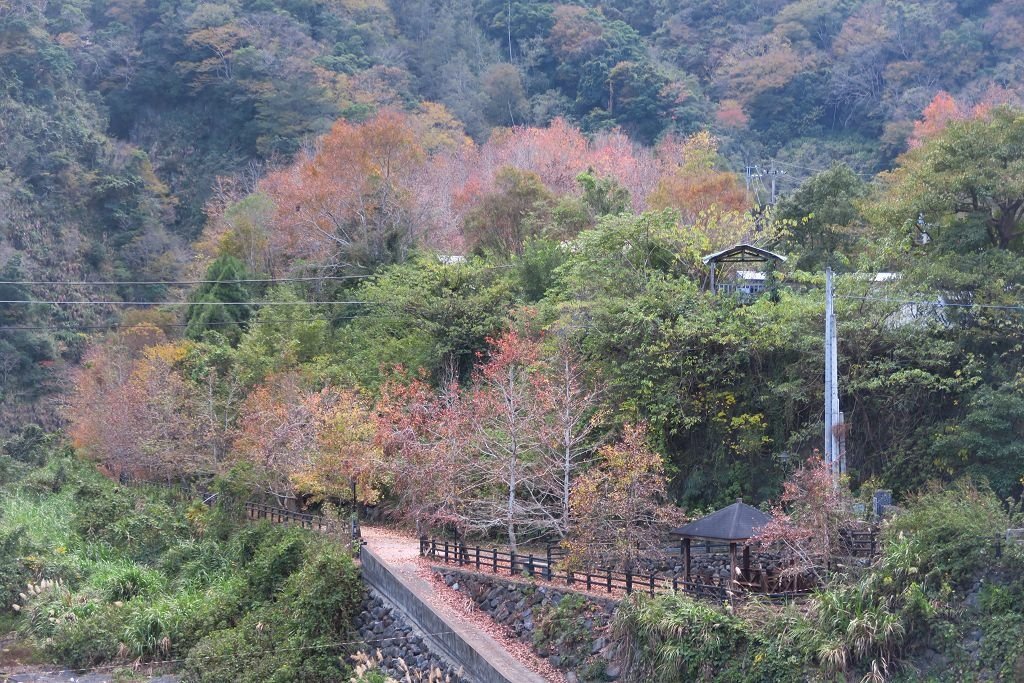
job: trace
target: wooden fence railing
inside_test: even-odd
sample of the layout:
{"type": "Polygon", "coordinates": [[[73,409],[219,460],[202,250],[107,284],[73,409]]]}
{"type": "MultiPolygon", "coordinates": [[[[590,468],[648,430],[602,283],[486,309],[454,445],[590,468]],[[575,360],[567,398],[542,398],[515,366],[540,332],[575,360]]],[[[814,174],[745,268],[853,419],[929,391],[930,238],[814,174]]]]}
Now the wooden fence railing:
{"type": "MultiPolygon", "coordinates": [[[[303,513],[259,503],[247,502],[245,506],[246,516],[251,520],[265,520],[275,523],[290,523],[305,528],[323,532],[332,530],[331,523],[324,516],[303,513]]],[[[349,527],[352,538],[356,539],[360,537],[359,526],[355,520],[350,520],[349,527]]]]}
{"type": "MultiPolygon", "coordinates": [[[[687,581],[675,574],[639,573],[612,570],[572,571],[559,569],[552,549],[542,555],[504,551],[495,547],[487,548],[425,538],[420,538],[420,555],[433,560],[477,571],[512,576],[528,576],[564,584],[569,588],[612,593],[626,593],[643,592],[651,595],[679,591],[702,597],[723,600],[743,593],[730,587],[728,579],[713,577],[706,582],[687,581]]],[[[763,597],[776,600],[791,599],[807,595],[807,590],[774,593],[758,593],[763,597]]]]}

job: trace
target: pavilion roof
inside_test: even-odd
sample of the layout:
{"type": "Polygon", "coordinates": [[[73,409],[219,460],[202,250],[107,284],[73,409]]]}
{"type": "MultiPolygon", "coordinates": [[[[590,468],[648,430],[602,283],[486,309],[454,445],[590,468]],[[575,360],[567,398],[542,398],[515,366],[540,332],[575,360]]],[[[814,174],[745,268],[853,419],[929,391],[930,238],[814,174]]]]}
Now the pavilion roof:
{"type": "Polygon", "coordinates": [[[770,520],[769,516],[760,510],[738,500],[737,502],[672,531],[683,538],[698,538],[715,540],[734,541],[746,540],[752,537],[770,520]]]}
{"type": "Polygon", "coordinates": [[[750,263],[774,260],[783,262],[787,260],[785,256],[748,244],[743,243],[702,257],[703,263],[750,263]]]}

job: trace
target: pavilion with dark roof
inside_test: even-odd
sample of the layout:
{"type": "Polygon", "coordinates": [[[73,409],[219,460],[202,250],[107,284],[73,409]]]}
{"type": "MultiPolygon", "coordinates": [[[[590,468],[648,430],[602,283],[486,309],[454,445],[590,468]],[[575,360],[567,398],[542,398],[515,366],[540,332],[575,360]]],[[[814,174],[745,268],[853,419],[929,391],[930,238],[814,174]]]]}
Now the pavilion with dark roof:
{"type": "Polygon", "coordinates": [[[750,577],[750,546],[745,542],[757,534],[771,519],[768,515],[758,509],[744,503],[739,499],[735,503],[672,531],[673,535],[679,536],[681,540],[685,582],[691,583],[691,541],[695,539],[729,543],[730,565],[730,585],[735,587],[737,576],[750,577]],[[738,546],[743,543],[742,575],[738,571],[738,546]]]}

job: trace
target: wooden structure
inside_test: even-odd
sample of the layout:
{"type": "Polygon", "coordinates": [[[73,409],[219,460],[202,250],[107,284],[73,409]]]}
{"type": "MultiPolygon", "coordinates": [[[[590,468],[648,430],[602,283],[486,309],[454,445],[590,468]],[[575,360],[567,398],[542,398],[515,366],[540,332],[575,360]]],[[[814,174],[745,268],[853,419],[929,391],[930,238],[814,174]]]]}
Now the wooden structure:
{"type": "MultiPolygon", "coordinates": [[[[770,521],[770,517],[760,510],[744,503],[739,499],[735,503],[672,531],[681,538],[681,550],[683,561],[684,582],[688,583],[692,581],[692,566],[691,544],[694,539],[728,543],[730,563],[729,577],[729,588],[736,589],[738,578],[746,581],[751,578],[750,557],[750,546],[746,542],[770,521]],[[742,570],[740,570],[739,548],[742,543],[742,570]]],[[[761,579],[764,584],[764,574],[762,570],[761,579]]],[[[767,584],[763,588],[767,593],[767,584]]]]}
{"type": "MultiPolygon", "coordinates": [[[[577,571],[560,567],[557,555],[550,546],[544,554],[518,553],[492,547],[470,546],[465,544],[422,537],[420,541],[420,555],[429,559],[479,572],[537,578],[547,581],[561,583],[573,590],[599,591],[611,594],[629,594],[641,592],[651,595],[679,591],[719,601],[729,598],[729,582],[723,579],[715,583],[685,582],[677,574],[667,575],[653,571],[645,572],[621,571],[608,568],[577,571]]],[[[792,596],[768,596],[784,599],[792,596]]]]}
{"type": "Polygon", "coordinates": [[[718,268],[731,264],[754,264],[781,263],[787,260],[785,256],[744,243],[707,255],[702,258],[703,263],[709,267],[709,291],[713,293],[731,293],[740,292],[749,296],[757,294],[764,290],[765,286],[764,282],[750,282],[745,285],[722,283],[718,282],[718,268]]]}

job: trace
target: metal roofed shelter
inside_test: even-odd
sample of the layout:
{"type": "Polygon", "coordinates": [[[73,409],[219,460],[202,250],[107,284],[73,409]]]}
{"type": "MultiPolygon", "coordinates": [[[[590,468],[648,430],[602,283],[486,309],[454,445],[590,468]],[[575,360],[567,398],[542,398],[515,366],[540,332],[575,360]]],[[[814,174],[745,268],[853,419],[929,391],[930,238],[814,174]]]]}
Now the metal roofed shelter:
{"type": "MultiPolygon", "coordinates": [[[[688,585],[691,581],[691,539],[703,539],[729,542],[730,559],[730,585],[735,588],[737,572],[737,555],[738,543],[747,541],[772,519],[760,510],[744,503],[739,499],[735,503],[681,527],[675,529],[672,533],[681,537],[685,581],[688,585]]],[[[743,551],[743,576],[750,576],[750,547],[744,542],[743,551]]]]}
{"type": "Polygon", "coordinates": [[[704,256],[701,261],[710,267],[710,291],[717,294],[719,289],[716,283],[716,272],[719,264],[742,264],[774,262],[779,263],[784,262],[788,259],[784,256],[749,244],[744,243],[704,256]]]}

